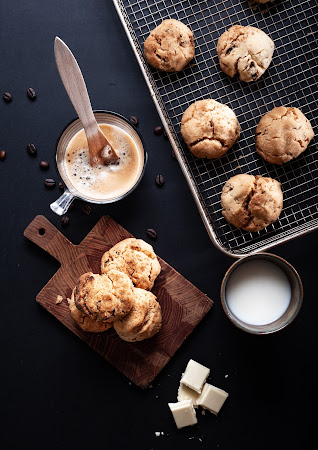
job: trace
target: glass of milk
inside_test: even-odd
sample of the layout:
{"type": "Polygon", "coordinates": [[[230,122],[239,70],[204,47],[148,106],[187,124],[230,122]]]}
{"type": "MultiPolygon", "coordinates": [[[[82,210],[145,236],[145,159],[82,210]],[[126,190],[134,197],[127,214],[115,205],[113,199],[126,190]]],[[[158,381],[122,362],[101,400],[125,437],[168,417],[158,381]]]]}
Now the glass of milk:
{"type": "Polygon", "coordinates": [[[296,270],[284,259],[275,255],[267,253],[260,253],[253,255],[247,256],[235,262],[226,273],[221,286],[221,303],[226,314],[233,323],[242,330],[255,334],[266,334],[275,332],[285,327],[294,320],[298,313],[302,304],[303,296],[302,282],[296,270]]]}

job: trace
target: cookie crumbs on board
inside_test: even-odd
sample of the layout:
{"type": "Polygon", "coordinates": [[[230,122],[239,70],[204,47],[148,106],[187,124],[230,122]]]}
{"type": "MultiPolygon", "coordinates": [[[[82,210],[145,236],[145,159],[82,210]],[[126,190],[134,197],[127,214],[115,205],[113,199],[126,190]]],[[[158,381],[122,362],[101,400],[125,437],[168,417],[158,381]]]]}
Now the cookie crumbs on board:
{"type": "Polygon", "coordinates": [[[62,303],[63,299],[64,298],[60,295],[57,295],[56,302],[56,304],[58,304],[62,303]]]}

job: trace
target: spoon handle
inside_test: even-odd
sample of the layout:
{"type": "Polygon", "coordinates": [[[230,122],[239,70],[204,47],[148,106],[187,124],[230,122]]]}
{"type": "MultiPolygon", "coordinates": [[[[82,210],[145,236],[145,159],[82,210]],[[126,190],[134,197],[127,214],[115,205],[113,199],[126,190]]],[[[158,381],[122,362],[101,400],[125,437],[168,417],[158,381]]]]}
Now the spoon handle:
{"type": "Polygon", "coordinates": [[[64,86],[73,105],[82,123],[88,138],[92,135],[97,134],[98,126],[94,115],[84,79],[79,66],[74,56],[68,47],[60,38],[55,37],[54,49],[56,64],[64,86]]]}

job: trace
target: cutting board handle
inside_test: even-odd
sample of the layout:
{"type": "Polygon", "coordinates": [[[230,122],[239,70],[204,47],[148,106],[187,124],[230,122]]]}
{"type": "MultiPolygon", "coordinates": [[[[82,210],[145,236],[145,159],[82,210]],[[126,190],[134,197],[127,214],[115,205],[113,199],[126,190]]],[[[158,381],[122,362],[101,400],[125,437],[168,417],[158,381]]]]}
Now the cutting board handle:
{"type": "Polygon", "coordinates": [[[47,252],[61,263],[61,265],[67,264],[76,258],[78,252],[77,247],[70,242],[64,235],[43,216],[39,215],[34,218],[34,219],[24,231],[24,236],[47,252]]]}

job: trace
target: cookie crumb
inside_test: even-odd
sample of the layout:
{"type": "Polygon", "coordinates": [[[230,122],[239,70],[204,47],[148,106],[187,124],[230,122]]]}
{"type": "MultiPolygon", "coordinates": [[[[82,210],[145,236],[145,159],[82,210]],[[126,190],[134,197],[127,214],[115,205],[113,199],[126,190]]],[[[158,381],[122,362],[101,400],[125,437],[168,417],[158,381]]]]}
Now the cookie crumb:
{"type": "Polygon", "coordinates": [[[63,299],[64,298],[60,295],[57,295],[56,302],[56,304],[58,304],[62,303],[63,299]]]}

